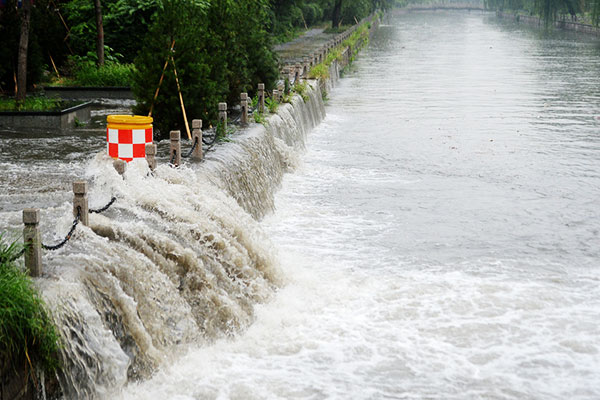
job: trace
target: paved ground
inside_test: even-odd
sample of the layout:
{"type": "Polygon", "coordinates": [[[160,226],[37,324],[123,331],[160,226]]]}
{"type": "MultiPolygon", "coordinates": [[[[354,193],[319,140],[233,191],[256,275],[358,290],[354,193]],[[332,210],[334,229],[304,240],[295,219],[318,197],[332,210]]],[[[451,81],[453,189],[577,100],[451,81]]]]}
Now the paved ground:
{"type": "Polygon", "coordinates": [[[302,61],[303,57],[307,56],[336,36],[336,34],[325,33],[323,28],[309,29],[301,36],[292,41],[277,45],[274,49],[279,56],[281,64],[293,63],[302,61]]]}

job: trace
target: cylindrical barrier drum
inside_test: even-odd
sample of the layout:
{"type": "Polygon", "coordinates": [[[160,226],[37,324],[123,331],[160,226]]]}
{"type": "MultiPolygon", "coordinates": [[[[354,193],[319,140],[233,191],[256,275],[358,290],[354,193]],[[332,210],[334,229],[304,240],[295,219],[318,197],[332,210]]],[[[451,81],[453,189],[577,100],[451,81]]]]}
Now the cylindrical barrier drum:
{"type": "Polygon", "coordinates": [[[145,144],[152,143],[153,135],[153,128],[152,126],[153,118],[144,116],[116,115],[109,115],[107,118],[107,146],[109,156],[129,162],[136,158],[145,158],[145,144]]]}

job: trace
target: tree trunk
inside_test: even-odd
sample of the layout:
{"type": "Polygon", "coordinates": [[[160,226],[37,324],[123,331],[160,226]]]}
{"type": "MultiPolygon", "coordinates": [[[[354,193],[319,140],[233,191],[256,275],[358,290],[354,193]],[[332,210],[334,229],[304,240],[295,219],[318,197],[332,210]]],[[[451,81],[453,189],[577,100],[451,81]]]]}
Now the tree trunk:
{"type": "Polygon", "coordinates": [[[336,0],[335,3],[332,16],[332,28],[338,28],[341,22],[342,0],[336,0]]]}
{"type": "Polygon", "coordinates": [[[102,16],[101,1],[99,0],[94,0],[94,2],[96,17],[97,37],[96,44],[97,60],[98,66],[104,65],[104,37],[102,16]]]}
{"type": "Polygon", "coordinates": [[[27,83],[27,61],[31,10],[31,0],[24,0],[21,10],[21,28],[18,54],[17,81],[16,102],[21,104],[24,100],[26,95],[27,83]]]}

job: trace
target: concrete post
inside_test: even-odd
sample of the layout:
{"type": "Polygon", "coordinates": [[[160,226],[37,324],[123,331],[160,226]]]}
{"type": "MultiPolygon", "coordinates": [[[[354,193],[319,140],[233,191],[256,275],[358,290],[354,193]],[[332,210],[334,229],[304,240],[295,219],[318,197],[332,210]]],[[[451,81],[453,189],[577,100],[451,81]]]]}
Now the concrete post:
{"type": "Polygon", "coordinates": [[[303,60],[303,67],[304,65],[303,73],[303,77],[307,78],[310,68],[310,62],[308,57],[304,57],[303,60]]]}
{"type": "Polygon", "coordinates": [[[258,86],[258,108],[260,113],[264,113],[265,109],[265,87],[264,83],[259,83],[258,86]]]}
{"type": "Polygon", "coordinates": [[[240,120],[242,125],[246,126],[248,123],[248,94],[246,93],[241,93],[240,96],[241,116],[240,120]]]}
{"type": "Polygon", "coordinates": [[[25,265],[31,277],[40,277],[42,273],[42,267],[41,240],[39,227],[40,215],[39,209],[28,208],[23,210],[23,216],[24,228],[23,232],[24,244],[26,248],[24,255],[25,265]]]}
{"type": "Polygon", "coordinates": [[[175,131],[170,131],[170,161],[173,165],[178,166],[181,164],[181,134],[179,130],[175,131]]]}
{"type": "Polygon", "coordinates": [[[296,64],[295,65],[294,84],[298,83],[301,75],[302,73],[302,66],[298,63],[296,64]]]}
{"type": "Polygon", "coordinates": [[[202,140],[202,119],[193,119],[192,122],[192,137],[193,143],[197,143],[195,148],[191,155],[191,159],[195,161],[200,161],[203,159],[202,140]]]}
{"type": "Polygon", "coordinates": [[[151,171],[155,170],[157,166],[156,156],[157,152],[157,145],[153,143],[147,143],[145,146],[145,150],[146,160],[148,164],[151,171]]]}
{"type": "Polygon", "coordinates": [[[123,175],[125,172],[127,164],[126,161],[120,159],[116,159],[113,163],[113,166],[119,174],[119,175],[123,175]]]}
{"type": "Polygon", "coordinates": [[[273,92],[273,100],[278,103],[280,102],[280,98],[279,91],[278,89],[274,89],[273,92]]]}
{"type": "Polygon", "coordinates": [[[87,181],[74,181],[73,184],[73,190],[74,194],[73,203],[73,216],[77,218],[78,210],[79,209],[80,216],[80,221],[83,225],[88,226],[89,222],[89,212],[87,192],[88,190],[88,185],[87,181]]]}
{"type": "Polygon", "coordinates": [[[227,103],[223,102],[218,104],[219,114],[218,112],[219,121],[221,124],[223,131],[223,135],[225,135],[227,131],[227,103]]]}

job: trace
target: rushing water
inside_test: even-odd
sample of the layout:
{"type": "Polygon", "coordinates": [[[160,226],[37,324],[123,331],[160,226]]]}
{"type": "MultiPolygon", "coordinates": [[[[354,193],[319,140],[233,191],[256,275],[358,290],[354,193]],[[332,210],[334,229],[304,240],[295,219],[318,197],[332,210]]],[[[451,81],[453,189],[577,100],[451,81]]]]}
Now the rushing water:
{"type": "Polygon", "coordinates": [[[276,197],[276,212],[261,223],[280,250],[280,259],[287,283],[272,301],[259,307],[255,322],[243,336],[194,350],[144,384],[130,387],[123,398],[222,399],[287,399],[291,398],[420,399],[590,399],[600,397],[600,257],[598,200],[600,195],[600,54],[598,40],[561,33],[550,34],[501,22],[483,14],[430,13],[397,16],[379,30],[369,48],[331,96],[325,121],[310,134],[302,165],[286,178],[276,197]]]}
{"type": "MultiPolygon", "coordinates": [[[[309,134],[302,154],[303,133],[320,119],[318,108],[297,110],[312,115],[303,122],[287,114],[273,123],[276,139],[252,133],[211,156],[203,168],[161,169],[148,178],[136,164],[122,181],[98,155],[88,164],[75,164],[95,179],[96,194],[106,197],[110,186],[124,198],[114,220],[100,216],[82,236],[100,249],[89,255],[60,254],[49,262],[54,270],[66,263],[71,275],[84,263],[85,291],[72,278],[43,284],[50,300],[71,289],[66,301],[78,310],[61,317],[84,342],[82,353],[95,355],[94,363],[82,356],[82,375],[70,378],[95,381],[101,395],[141,375],[147,363],[161,366],[149,380],[128,384],[118,395],[123,399],[527,399],[594,399],[600,397],[600,219],[597,209],[600,189],[600,46],[597,39],[556,32],[551,34],[504,22],[483,13],[449,13],[399,14],[380,27],[370,45],[331,94],[324,121],[309,134]],[[301,161],[293,173],[285,175],[273,203],[270,195],[286,168],[296,165],[298,153],[301,161]],[[167,357],[169,346],[187,344],[183,356],[167,357]],[[175,204],[160,197],[167,192],[185,201],[175,204]],[[282,133],[298,125],[296,136],[282,133]],[[108,332],[107,320],[119,327],[108,332]],[[264,218],[259,224],[247,214],[264,218]]],[[[54,206],[64,214],[58,228],[68,226],[68,203],[54,206]]],[[[14,226],[18,212],[4,213],[14,226]]],[[[90,250],[79,241],[73,252],[90,250]]]]}

